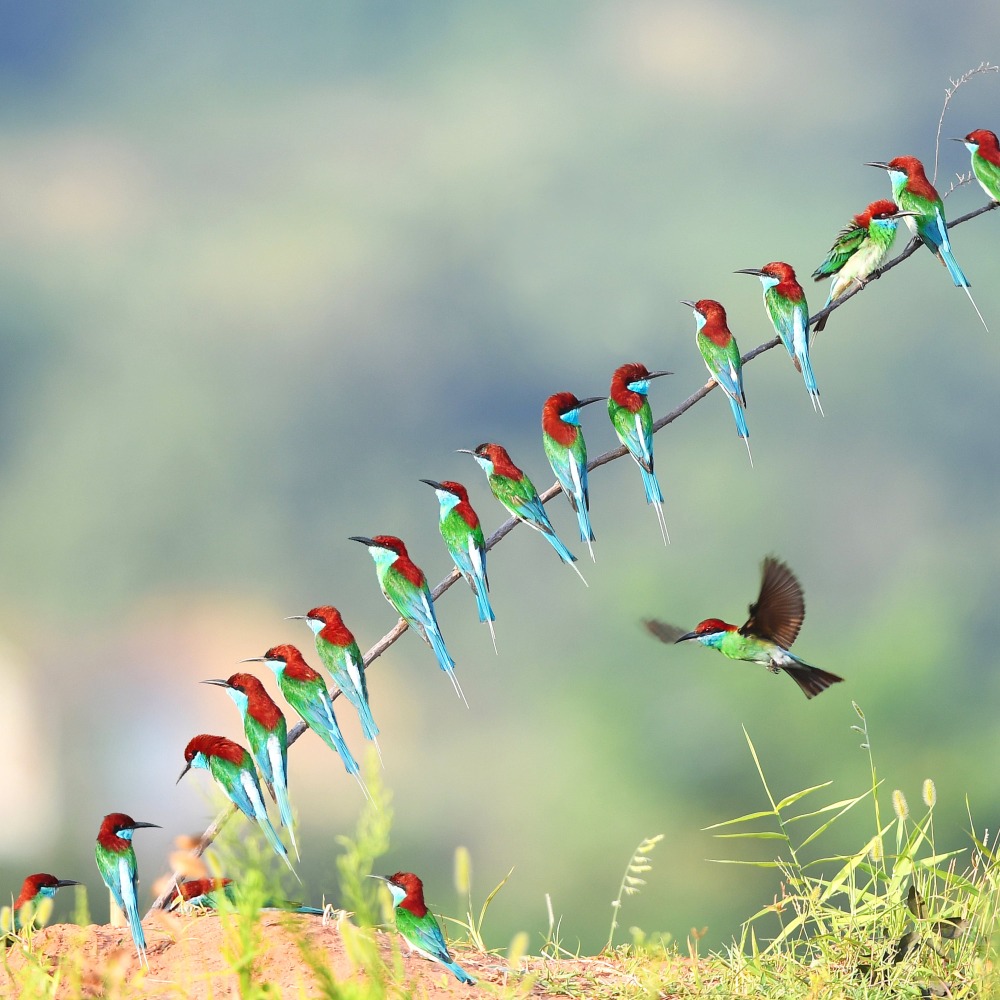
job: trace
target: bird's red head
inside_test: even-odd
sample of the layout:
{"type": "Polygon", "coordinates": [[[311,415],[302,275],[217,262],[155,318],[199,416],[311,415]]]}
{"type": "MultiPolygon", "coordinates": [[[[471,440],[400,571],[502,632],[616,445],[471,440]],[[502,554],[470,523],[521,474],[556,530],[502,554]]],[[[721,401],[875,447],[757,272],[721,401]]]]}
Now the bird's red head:
{"type": "Polygon", "coordinates": [[[130,847],[129,841],[119,835],[123,832],[144,828],[157,828],[156,824],[135,820],[127,814],[119,813],[106,814],[103,820],[96,839],[101,846],[110,849],[120,851],[130,847]]]}
{"type": "Polygon", "coordinates": [[[187,745],[184,752],[184,760],[189,764],[199,752],[207,757],[220,757],[234,764],[239,765],[243,763],[245,752],[240,745],[224,737],[205,734],[201,734],[192,738],[187,745]]]}
{"type": "Polygon", "coordinates": [[[293,679],[309,681],[317,679],[319,675],[307,664],[298,648],[290,644],[281,644],[270,649],[265,653],[263,659],[283,663],[285,675],[293,679]]]}
{"type": "Polygon", "coordinates": [[[455,481],[446,480],[439,483],[443,489],[459,498],[460,503],[468,504],[469,500],[468,491],[462,484],[455,481]]]}
{"type": "Polygon", "coordinates": [[[762,273],[778,280],[775,290],[778,294],[794,302],[804,299],[804,292],[798,281],[793,267],[787,263],[779,261],[767,263],[761,269],[762,273]]]}
{"type": "Polygon", "coordinates": [[[97,839],[117,837],[120,831],[133,829],[135,826],[135,822],[129,815],[121,813],[113,813],[105,816],[102,822],[97,839]]]}
{"type": "Polygon", "coordinates": [[[1000,166],[1000,146],[997,135],[992,131],[985,129],[977,129],[966,135],[964,141],[968,143],[974,143],[978,145],[978,154],[994,165],[1000,166]]]}
{"type": "Polygon", "coordinates": [[[233,881],[228,878],[203,878],[183,882],[176,887],[181,899],[185,902],[197,897],[216,890],[223,889],[233,881]]]}
{"type": "Polygon", "coordinates": [[[301,658],[301,654],[295,646],[288,644],[282,644],[269,648],[262,659],[272,661],[282,662],[287,664],[301,658]]]}
{"type": "Polygon", "coordinates": [[[374,535],[371,540],[378,546],[393,551],[398,555],[408,557],[406,546],[401,539],[395,536],[387,535],[374,535]]]}
{"type": "Polygon", "coordinates": [[[869,204],[864,212],[854,216],[854,222],[857,227],[867,229],[873,219],[884,219],[891,218],[899,211],[898,207],[893,201],[886,199],[880,199],[869,204]]]}
{"type": "Polygon", "coordinates": [[[406,895],[399,905],[410,911],[414,916],[421,917],[426,914],[427,910],[424,900],[422,880],[415,873],[405,872],[398,872],[389,877],[388,881],[398,886],[406,891],[406,895]]]}
{"type": "Polygon", "coordinates": [[[718,301],[709,299],[702,299],[695,302],[694,309],[705,317],[706,325],[710,325],[716,323],[726,326],[727,322],[727,318],[725,309],[718,301]]]}
{"type": "Polygon", "coordinates": [[[325,623],[319,634],[326,641],[339,646],[349,646],[355,642],[354,636],[344,623],[342,616],[337,608],[328,605],[314,608],[307,613],[307,618],[325,623]]]}
{"type": "Polygon", "coordinates": [[[337,628],[341,628],[344,624],[341,614],[338,609],[332,606],[327,605],[313,608],[307,613],[306,618],[322,621],[327,626],[331,625],[337,628]]]}
{"type": "Polygon", "coordinates": [[[564,391],[555,393],[549,396],[543,405],[543,413],[551,413],[557,417],[579,407],[580,401],[573,392],[564,391]]]}
{"type": "Polygon", "coordinates": [[[887,162],[887,167],[891,170],[905,173],[911,179],[917,177],[926,179],[924,167],[921,161],[913,156],[906,155],[896,157],[887,162]]]}
{"type": "Polygon", "coordinates": [[[619,406],[625,407],[633,412],[637,412],[645,402],[645,396],[627,388],[631,383],[648,378],[651,374],[644,364],[636,362],[623,364],[614,371],[610,384],[609,397],[619,406]]]}
{"type": "Polygon", "coordinates": [[[27,876],[24,880],[20,895],[12,906],[15,912],[35,898],[41,889],[46,888],[55,889],[67,885],[80,884],[69,880],[60,880],[51,874],[43,873],[37,873],[27,876]]]}
{"type": "Polygon", "coordinates": [[[523,472],[512,460],[506,449],[501,445],[494,443],[482,443],[475,448],[475,455],[487,458],[493,465],[493,471],[495,475],[516,480],[520,480],[524,476],[523,472]]]}
{"type": "Polygon", "coordinates": [[[716,618],[711,618],[702,621],[697,625],[693,631],[696,636],[708,635],[725,631],[735,631],[737,627],[716,618]]]}
{"type": "Polygon", "coordinates": [[[228,678],[227,683],[230,687],[243,693],[247,698],[247,711],[250,716],[270,731],[284,719],[281,711],[270,696],[260,680],[252,674],[241,672],[234,674],[228,678]]]}
{"type": "Polygon", "coordinates": [[[549,396],[543,405],[541,422],[543,431],[560,444],[567,447],[575,442],[579,430],[563,421],[560,416],[580,407],[580,401],[572,392],[559,392],[549,396]]]}
{"type": "Polygon", "coordinates": [[[912,156],[900,156],[889,161],[887,165],[890,170],[903,172],[907,175],[906,188],[911,194],[929,200],[937,200],[939,196],[936,190],[927,178],[923,165],[920,160],[912,156]]]}

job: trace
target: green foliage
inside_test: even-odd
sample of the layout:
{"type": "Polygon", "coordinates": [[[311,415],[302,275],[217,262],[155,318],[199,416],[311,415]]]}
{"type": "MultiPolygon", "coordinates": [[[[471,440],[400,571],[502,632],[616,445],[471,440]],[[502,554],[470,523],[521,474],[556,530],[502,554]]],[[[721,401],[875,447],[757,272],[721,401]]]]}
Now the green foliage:
{"type": "Polygon", "coordinates": [[[612,901],[612,917],[608,939],[604,951],[611,948],[623,897],[637,894],[646,883],[642,876],[652,870],[652,866],[648,855],[663,838],[663,834],[659,834],[645,839],[640,843],[626,867],[619,889],[617,897],[612,901]]]}
{"type": "Polygon", "coordinates": [[[823,985],[860,993],[863,989],[937,988],[942,983],[956,994],[984,987],[996,950],[994,935],[1000,888],[994,851],[973,834],[971,849],[943,851],[935,846],[934,816],[937,794],[932,780],[922,783],[923,814],[915,817],[899,789],[891,794],[894,818],[884,821],[879,782],[864,712],[854,704],[861,725],[851,727],[863,736],[861,747],[868,755],[870,785],[861,795],[810,808],[805,803],[830,785],[829,781],[776,799],[765,777],[752,740],[745,736],[770,807],[709,827],[721,839],[753,841],[769,845],[767,858],[726,860],[720,863],[769,867],[782,873],[781,893],[745,921],[740,939],[731,950],[728,961],[736,984],[752,980],[769,991],[787,976],[818,978],[823,985]],[[815,842],[841,818],[867,800],[871,804],[875,831],[861,849],[852,854],[823,856],[815,852],[815,842]]]}
{"type": "Polygon", "coordinates": [[[459,846],[455,853],[455,876],[456,888],[460,895],[465,895],[467,904],[465,920],[448,917],[443,918],[465,929],[468,942],[480,951],[486,951],[487,947],[482,934],[486,916],[492,902],[502,888],[506,885],[514,871],[513,866],[507,874],[492,890],[486,898],[477,917],[473,913],[473,907],[471,891],[471,862],[467,849],[459,846]]]}
{"type": "Polygon", "coordinates": [[[376,882],[368,877],[374,873],[374,862],[389,851],[392,816],[391,793],[382,782],[381,769],[374,751],[370,748],[365,755],[363,773],[371,798],[365,802],[360,812],[354,838],[342,834],[336,838],[343,850],[336,858],[343,907],[353,912],[355,919],[360,926],[371,927],[380,922],[380,905],[378,901],[376,882]]]}

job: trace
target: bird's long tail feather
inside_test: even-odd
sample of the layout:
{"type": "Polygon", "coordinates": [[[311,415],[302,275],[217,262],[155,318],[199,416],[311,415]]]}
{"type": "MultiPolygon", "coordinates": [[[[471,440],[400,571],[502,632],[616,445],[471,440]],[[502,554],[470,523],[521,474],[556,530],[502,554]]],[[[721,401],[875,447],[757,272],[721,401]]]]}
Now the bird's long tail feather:
{"type": "Polygon", "coordinates": [[[749,433],[745,418],[745,414],[741,405],[731,397],[727,397],[731,407],[736,424],[739,436],[743,438],[745,442],[750,460],[751,468],[753,465],[752,454],[750,450],[749,439],[749,433]]]}
{"type": "Polygon", "coordinates": [[[807,350],[804,350],[795,355],[801,369],[805,385],[810,395],[810,399],[814,410],[825,416],[820,400],[820,396],[813,370],[811,364],[811,360],[807,350]]]}
{"type": "Polygon", "coordinates": [[[844,678],[800,661],[795,664],[784,665],[780,667],[793,678],[807,698],[811,698],[838,682],[842,682],[844,678]]]}

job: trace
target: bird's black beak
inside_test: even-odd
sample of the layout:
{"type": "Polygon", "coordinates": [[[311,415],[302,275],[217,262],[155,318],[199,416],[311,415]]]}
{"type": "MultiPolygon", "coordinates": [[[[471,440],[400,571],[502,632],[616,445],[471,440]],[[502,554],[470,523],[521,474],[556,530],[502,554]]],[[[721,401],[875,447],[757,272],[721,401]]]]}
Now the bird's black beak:
{"type": "Polygon", "coordinates": [[[889,168],[888,164],[884,162],[876,162],[867,162],[862,165],[864,165],[881,169],[888,170],[889,168]]]}
{"type": "Polygon", "coordinates": [[[680,300],[682,304],[694,309],[696,308],[696,303],[691,300],[680,300]]]}
{"type": "Polygon", "coordinates": [[[188,762],[180,774],[178,778],[175,783],[175,785],[186,775],[191,768],[192,764],[188,762]]]}
{"type": "Polygon", "coordinates": [[[267,657],[255,657],[253,658],[249,658],[243,659],[237,662],[241,663],[260,662],[267,662],[267,657]]]}
{"type": "Polygon", "coordinates": [[[59,888],[75,885],[79,885],[84,884],[78,881],[66,879],[61,879],[56,881],[56,887],[59,888]]]}
{"type": "Polygon", "coordinates": [[[154,828],[161,829],[161,825],[147,822],[135,822],[130,826],[133,830],[145,828],[154,828]]]}
{"type": "Polygon", "coordinates": [[[594,397],[589,397],[585,399],[578,402],[578,409],[583,407],[599,401],[605,400],[608,398],[605,396],[596,396],[594,397]]]}
{"type": "Polygon", "coordinates": [[[955,137],[948,137],[951,141],[955,141],[964,143],[966,142],[965,138],[955,137]]]}
{"type": "Polygon", "coordinates": [[[420,479],[419,481],[428,485],[436,490],[443,490],[447,492],[442,485],[438,482],[427,479],[420,479]]]}
{"type": "Polygon", "coordinates": [[[230,687],[228,680],[218,679],[208,679],[200,682],[200,683],[228,688],[230,687]]]}
{"type": "Polygon", "coordinates": [[[462,453],[469,454],[475,456],[476,452],[474,450],[466,449],[457,449],[455,453],[462,453]]]}
{"type": "Polygon", "coordinates": [[[653,372],[647,376],[647,379],[651,379],[674,374],[673,372],[664,370],[653,372]]]}
{"type": "Polygon", "coordinates": [[[304,615],[297,615],[293,616],[286,616],[283,620],[307,620],[308,616],[304,615]]]}
{"type": "Polygon", "coordinates": [[[675,640],[673,644],[676,644],[693,639],[697,638],[697,632],[692,631],[682,635],[675,640]]]}
{"type": "Polygon", "coordinates": [[[377,546],[373,539],[363,536],[350,536],[349,539],[363,544],[370,547],[373,546],[377,546]]]}
{"type": "Polygon", "coordinates": [[[763,274],[762,270],[750,268],[751,269],[740,269],[733,272],[739,274],[745,274],[755,276],[759,278],[763,274]]]}

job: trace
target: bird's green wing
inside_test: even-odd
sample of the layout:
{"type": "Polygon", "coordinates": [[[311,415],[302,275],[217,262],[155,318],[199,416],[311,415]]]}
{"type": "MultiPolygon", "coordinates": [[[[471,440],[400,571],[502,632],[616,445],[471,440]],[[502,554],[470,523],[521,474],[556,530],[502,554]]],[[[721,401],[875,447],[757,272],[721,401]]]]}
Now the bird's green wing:
{"type": "Polygon", "coordinates": [[[839,232],[825,259],[813,273],[812,277],[818,282],[839,272],[858,249],[867,235],[867,228],[859,227],[852,221],[839,232]]]}

